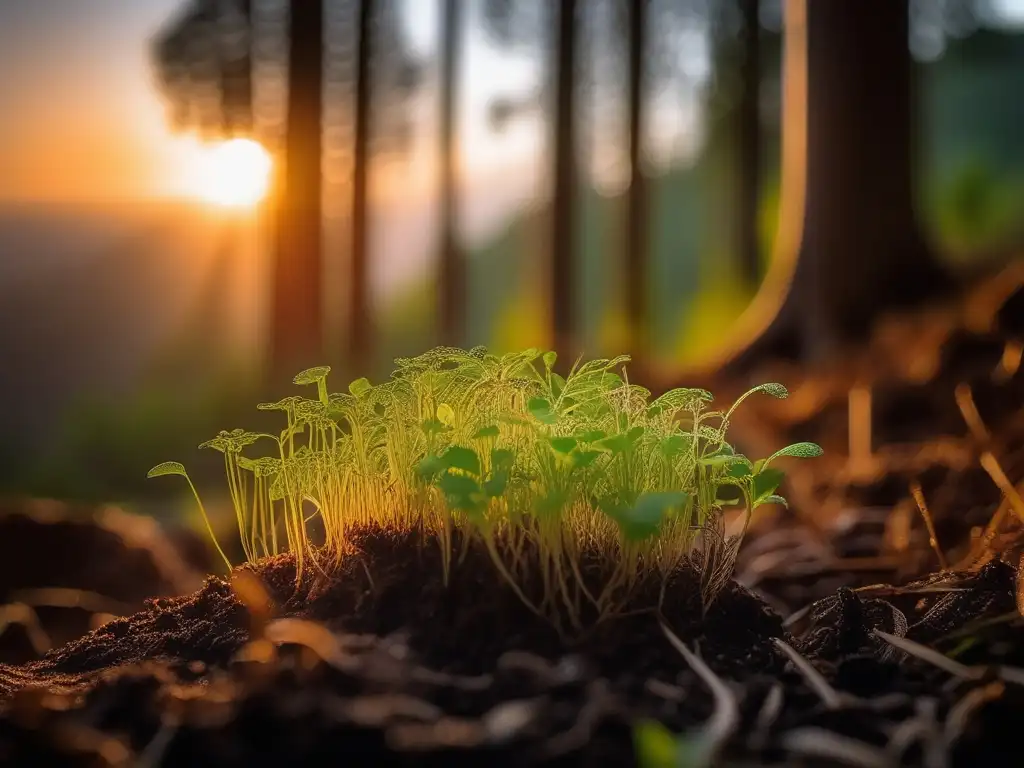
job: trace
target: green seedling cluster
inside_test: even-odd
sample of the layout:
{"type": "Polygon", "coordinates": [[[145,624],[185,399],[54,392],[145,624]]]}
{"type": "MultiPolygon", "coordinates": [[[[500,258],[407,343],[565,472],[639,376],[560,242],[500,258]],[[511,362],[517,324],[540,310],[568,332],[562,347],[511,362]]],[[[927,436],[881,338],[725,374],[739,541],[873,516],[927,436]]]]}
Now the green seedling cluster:
{"type": "MultiPolygon", "coordinates": [[[[468,351],[442,347],[412,359],[399,359],[390,380],[373,386],[364,378],[352,382],[345,393],[328,393],[328,367],[309,369],[295,377],[295,384],[315,389],[315,397],[290,397],[258,408],[281,411],[287,423],[279,434],[226,431],[201,446],[221,452],[244,550],[250,561],[288,549],[296,554],[300,570],[312,566],[326,573],[347,554],[350,531],[370,524],[423,532],[440,543],[446,583],[468,541],[483,544],[500,575],[537,614],[578,622],[588,604],[601,617],[621,610],[636,585],[653,576],[664,580],[689,559],[700,566],[705,601],[710,601],[730,576],[740,536],[725,536],[722,511],[731,503],[743,509],[743,531],[756,506],[785,501],[776,493],[784,474],[774,465],[779,458],[817,456],[821,448],[811,443],[794,444],[755,462],[737,453],[725,438],[731,415],[743,400],[758,393],[782,399],[788,393],[779,383],[756,386],[725,411],[712,408],[712,394],[700,389],[674,389],[652,400],[650,391],[627,380],[624,356],[576,363],[565,377],[555,372],[556,354],[534,349],[498,356],[479,347],[468,351]],[[610,576],[595,588],[584,571],[596,552],[610,576]],[[539,568],[543,597],[527,595],[521,585],[539,568]],[[257,442],[270,448],[261,459],[244,455],[257,442]],[[311,522],[316,517],[324,539],[312,545],[311,522]]],[[[149,475],[187,474],[181,463],[169,462],[155,467],[149,475]]]]}

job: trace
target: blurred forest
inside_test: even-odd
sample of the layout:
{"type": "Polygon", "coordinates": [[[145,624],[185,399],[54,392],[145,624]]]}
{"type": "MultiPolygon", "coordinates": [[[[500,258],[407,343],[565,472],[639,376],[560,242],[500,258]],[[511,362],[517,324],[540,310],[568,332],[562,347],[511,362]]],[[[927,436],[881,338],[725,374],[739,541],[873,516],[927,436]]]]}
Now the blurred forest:
{"type": "MultiPolygon", "coordinates": [[[[277,0],[190,0],[152,38],[154,75],[176,124],[212,136],[251,134],[289,162],[282,168],[286,194],[254,252],[278,288],[263,311],[287,321],[270,328],[271,356],[296,370],[315,356],[337,367],[336,388],[359,375],[384,376],[393,357],[420,352],[440,340],[507,349],[551,343],[551,324],[578,326],[573,345],[591,356],[634,349],[637,312],[650,358],[678,367],[715,349],[752,300],[771,263],[780,207],[783,29],[782,0],[559,0],[328,0],[323,4],[277,0]],[[575,298],[573,304],[548,306],[550,276],[575,298]],[[646,255],[639,277],[628,273],[628,256],[640,242],[646,255]],[[570,12],[571,28],[558,24],[557,9],[570,12]],[[321,29],[323,47],[308,43],[321,29]]],[[[0,488],[37,495],[125,501],[146,496],[145,470],[160,460],[193,456],[194,446],[215,430],[248,423],[261,388],[257,358],[224,355],[230,344],[211,332],[231,276],[213,271],[189,314],[193,321],[155,354],[137,351],[139,363],[76,387],[74,374],[53,360],[63,344],[5,317],[4,358],[23,361],[31,347],[40,364],[28,374],[5,376],[6,401],[26,404],[3,417],[5,440],[0,488]]],[[[1024,101],[1016,97],[1024,64],[1024,13],[1008,14],[995,2],[912,0],[907,47],[913,57],[916,208],[927,239],[945,264],[957,268],[1007,259],[1024,236],[1024,101]]],[[[24,212],[0,210],[0,242],[6,253],[19,245],[9,233],[25,225],[24,212]]],[[[50,298],[22,298],[37,307],[74,307],[80,284],[66,290],[47,286],[50,298]]],[[[244,251],[230,238],[222,244],[224,271],[244,251]]],[[[0,291],[21,289],[0,274],[0,291]]],[[[5,315],[21,304],[3,301],[5,315]]]]}

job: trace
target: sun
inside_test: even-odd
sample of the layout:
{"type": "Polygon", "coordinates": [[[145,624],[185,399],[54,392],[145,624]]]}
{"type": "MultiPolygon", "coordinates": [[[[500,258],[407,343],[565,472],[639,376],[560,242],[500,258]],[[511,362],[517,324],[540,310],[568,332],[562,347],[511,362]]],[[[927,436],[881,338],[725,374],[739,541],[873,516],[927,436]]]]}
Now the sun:
{"type": "Polygon", "coordinates": [[[232,208],[252,208],[266,197],[269,189],[273,162],[269,152],[259,143],[251,139],[235,138],[206,147],[203,153],[195,191],[200,198],[215,205],[232,208]]]}

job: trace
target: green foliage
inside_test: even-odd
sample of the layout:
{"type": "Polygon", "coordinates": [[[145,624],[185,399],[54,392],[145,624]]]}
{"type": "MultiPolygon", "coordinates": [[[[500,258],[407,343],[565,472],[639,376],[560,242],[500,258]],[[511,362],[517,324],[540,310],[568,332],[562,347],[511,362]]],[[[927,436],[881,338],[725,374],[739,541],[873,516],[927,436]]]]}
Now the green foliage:
{"type": "MultiPolygon", "coordinates": [[[[518,591],[529,552],[538,552],[545,593],[539,603],[519,594],[538,613],[577,621],[586,602],[602,615],[619,610],[638,581],[651,575],[666,577],[700,547],[708,580],[704,593],[709,601],[731,573],[738,538],[724,538],[719,490],[726,485],[738,489],[745,509],[744,527],[758,504],[784,503],[777,491],[785,475],[769,463],[780,458],[819,456],[820,448],[805,442],[784,448],[765,460],[751,462],[726,442],[727,423],[736,406],[724,412],[710,409],[712,394],[700,389],[674,389],[651,401],[650,391],[627,381],[623,367],[628,357],[577,362],[564,377],[553,370],[556,354],[534,349],[499,356],[479,347],[469,350],[438,348],[414,358],[398,359],[391,379],[375,386],[363,378],[350,383],[347,394],[327,392],[327,367],[308,369],[295,378],[296,384],[317,386],[317,399],[293,397],[258,408],[283,412],[287,423],[279,435],[224,430],[201,446],[221,452],[246,556],[253,559],[289,548],[304,562],[310,556],[341,558],[351,527],[373,523],[433,531],[441,545],[448,579],[454,531],[483,542],[499,572],[518,591]],[[585,585],[580,565],[583,550],[596,548],[608,559],[615,576],[597,592],[585,585]],[[325,533],[324,547],[312,547],[308,524],[316,516],[325,533]],[[242,454],[255,443],[274,445],[270,455],[255,460],[242,454]]],[[[785,398],[785,387],[768,383],[746,393],[735,404],[757,393],[785,398]]],[[[150,475],[185,474],[180,464],[157,465],[150,475]]]]}

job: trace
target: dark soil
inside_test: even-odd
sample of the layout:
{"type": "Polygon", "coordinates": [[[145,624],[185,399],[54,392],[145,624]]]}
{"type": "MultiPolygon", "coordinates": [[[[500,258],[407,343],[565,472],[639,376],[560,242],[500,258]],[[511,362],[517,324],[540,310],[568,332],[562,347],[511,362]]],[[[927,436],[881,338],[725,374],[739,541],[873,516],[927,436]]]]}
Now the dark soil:
{"type": "MultiPolygon", "coordinates": [[[[788,441],[809,438],[826,446],[825,458],[794,464],[785,489],[793,509],[759,517],[741,553],[735,582],[704,612],[691,570],[675,573],[659,605],[658,584],[643,585],[624,614],[567,637],[533,614],[502,582],[484,553],[472,547],[444,586],[437,544],[406,534],[366,529],[328,579],[311,567],[297,584],[294,560],[286,555],[237,570],[230,584],[215,578],[188,596],[152,598],[139,613],[116,619],[34,660],[0,666],[0,765],[473,765],[635,766],[634,725],[656,719],[676,733],[696,734],[724,710],[709,686],[662,630],[663,624],[707,664],[735,701],[738,720],[717,745],[719,765],[945,766],[1019,766],[1019,725],[1024,719],[1024,626],[1017,612],[1017,566],[1024,543],[1024,528],[1010,511],[994,519],[1003,496],[978,461],[989,450],[1013,483],[1024,480],[1024,370],[1004,363],[1024,333],[1024,290],[999,279],[950,306],[881,325],[870,347],[847,354],[841,370],[765,369],[755,380],[782,380],[795,393],[788,403],[744,406],[734,425],[742,450],[759,456],[788,441]],[[871,388],[872,455],[867,465],[848,460],[848,393],[854,384],[871,388]],[[991,435],[981,442],[968,431],[953,392],[966,383],[991,435]],[[941,569],[922,518],[910,497],[910,482],[921,483],[947,569],[941,569]],[[919,643],[908,654],[878,632],[919,643]],[[961,665],[923,658],[924,645],[961,665]],[[994,536],[979,547],[979,529],[991,524],[994,536]]],[[[116,577],[96,590],[121,588],[116,577]]]]}

